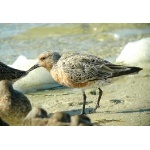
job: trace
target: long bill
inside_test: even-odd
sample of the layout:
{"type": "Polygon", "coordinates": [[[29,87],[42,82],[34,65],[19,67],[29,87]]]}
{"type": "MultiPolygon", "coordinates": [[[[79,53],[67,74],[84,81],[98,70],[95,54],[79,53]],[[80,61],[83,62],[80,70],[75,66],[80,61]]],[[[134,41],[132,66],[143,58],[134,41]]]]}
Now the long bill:
{"type": "Polygon", "coordinates": [[[36,64],[33,66],[28,70],[27,71],[28,73],[33,70],[41,66],[37,63],[38,64],[36,64]]]}

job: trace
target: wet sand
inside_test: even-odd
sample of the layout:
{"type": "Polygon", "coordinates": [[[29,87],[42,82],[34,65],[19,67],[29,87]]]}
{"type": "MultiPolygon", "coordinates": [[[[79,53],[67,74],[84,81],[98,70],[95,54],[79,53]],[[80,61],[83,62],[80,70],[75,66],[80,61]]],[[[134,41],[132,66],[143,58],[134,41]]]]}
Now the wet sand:
{"type": "MultiPolygon", "coordinates": [[[[100,105],[100,108],[97,109],[96,113],[89,114],[88,112],[95,106],[97,99],[98,95],[98,91],[96,91],[96,95],[92,93],[93,89],[87,89],[86,91],[87,97],[86,112],[89,117],[94,125],[111,126],[150,126],[150,87],[149,80],[150,82],[150,77],[145,77],[138,75],[129,75],[124,77],[114,78],[111,84],[104,85],[100,88],[103,90],[103,94],[100,105]]],[[[50,114],[55,112],[62,111],[68,112],[70,115],[80,114],[82,106],[82,92],[78,89],[73,89],[62,87],[43,91],[39,91],[35,93],[30,93],[26,94],[31,103],[33,107],[38,106],[43,108],[50,114]]]]}

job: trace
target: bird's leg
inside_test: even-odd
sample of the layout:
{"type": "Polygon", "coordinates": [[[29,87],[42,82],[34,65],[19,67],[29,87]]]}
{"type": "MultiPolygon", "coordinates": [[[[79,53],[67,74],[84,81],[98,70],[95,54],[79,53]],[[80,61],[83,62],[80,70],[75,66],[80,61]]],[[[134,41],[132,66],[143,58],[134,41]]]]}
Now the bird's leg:
{"type": "Polygon", "coordinates": [[[83,105],[81,113],[82,115],[86,114],[85,111],[86,98],[86,95],[84,90],[82,88],[83,100],[83,105]]]}
{"type": "Polygon", "coordinates": [[[99,102],[100,104],[100,100],[103,92],[100,88],[98,88],[99,92],[99,96],[95,107],[90,113],[92,113],[96,111],[96,109],[100,107],[99,102]]]}

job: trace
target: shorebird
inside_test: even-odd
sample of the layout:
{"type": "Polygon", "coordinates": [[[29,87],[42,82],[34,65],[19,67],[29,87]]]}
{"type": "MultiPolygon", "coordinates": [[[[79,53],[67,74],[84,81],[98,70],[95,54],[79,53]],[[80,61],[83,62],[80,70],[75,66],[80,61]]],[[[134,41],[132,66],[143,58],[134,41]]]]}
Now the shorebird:
{"type": "Polygon", "coordinates": [[[8,122],[7,124],[0,116],[0,126],[9,126],[8,122]]]}
{"type": "Polygon", "coordinates": [[[49,120],[47,124],[49,126],[69,126],[71,121],[71,118],[69,114],[64,112],[57,112],[53,114],[52,115],[49,120]]]}
{"type": "Polygon", "coordinates": [[[76,116],[71,116],[71,121],[70,125],[73,126],[92,126],[93,124],[91,122],[90,118],[88,116],[84,115],[74,115],[76,116]]]}
{"type": "Polygon", "coordinates": [[[13,67],[10,67],[7,65],[1,62],[0,63],[0,81],[3,80],[8,80],[14,82],[22,77],[26,76],[29,72],[35,69],[34,66],[29,69],[30,70],[24,71],[20,70],[12,68],[13,67]]]}
{"type": "Polygon", "coordinates": [[[48,116],[46,110],[43,110],[45,109],[38,107],[34,107],[36,108],[32,108],[32,109],[27,115],[24,120],[36,118],[47,118],[48,116]]]}
{"type": "Polygon", "coordinates": [[[47,114],[48,113],[43,109],[39,108],[35,108],[31,110],[24,120],[23,119],[22,125],[27,126],[89,126],[94,125],[91,122],[90,118],[85,115],[81,115],[69,116],[71,115],[65,112],[57,112],[48,117],[47,114]],[[46,114],[44,113],[46,112],[46,114]]]}
{"type": "Polygon", "coordinates": [[[36,125],[37,127],[38,125],[43,126],[47,124],[48,120],[47,118],[48,118],[46,110],[43,110],[45,109],[38,107],[34,107],[36,108],[32,108],[32,109],[23,120],[22,123],[22,125],[28,126],[26,125],[31,126],[31,125],[34,126],[36,125]]]}
{"type": "Polygon", "coordinates": [[[14,123],[19,124],[22,119],[25,115],[26,116],[31,109],[32,107],[30,102],[26,96],[19,92],[13,89],[13,87],[10,81],[6,80],[2,80],[1,82],[0,80],[0,116],[11,124],[15,125],[16,124],[14,123]]]}
{"type": "Polygon", "coordinates": [[[43,67],[47,69],[51,74],[55,81],[65,86],[75,88],[80,88],[82,89],[83,97],[83,105],[82,109],[81,114],[85,114],[86,95],[84,89],[93,85],[95,85],[98,87],[99,93],[98,99],[95,108],[90,112],[95,112],[96,110],[100,105],[99,105],[101,97],[103,92],[100,87],[100,83],[101,81],[105,81],[109,78],[111,78],[129,74],[134,73],[138,73],[143,68],[135,67],[131,67],[113,64],[106,60],[105,60],[93,55],[77,53],[66,53],[62,55],[61,55],[57,52],[52,52],[48,51],[43,53],[38,56],[38,63],[33,67],[35,68],[39,67],[43,67]]]}

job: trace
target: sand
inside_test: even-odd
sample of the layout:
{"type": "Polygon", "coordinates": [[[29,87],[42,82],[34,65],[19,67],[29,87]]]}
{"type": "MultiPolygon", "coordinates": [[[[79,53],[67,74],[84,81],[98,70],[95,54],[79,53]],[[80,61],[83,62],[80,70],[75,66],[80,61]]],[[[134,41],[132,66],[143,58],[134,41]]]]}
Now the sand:
{"type": "MultiPolygon", "coordinates": [[[[96,113],[89,114],[89,110],[93,109],[96,103],[98,95],[98,89],[95,94],[92,89],[86,89],[87,99],[86,110],[87,116],[89,116],[94,125],[109,126],[149,126],[150,124],[150,76],[143,76],[139,74],[137,75],[133,75],[123,76],[118,78],[114,78],[111,82],[106,85],[101,86],[102,91],[103,89],[103,94],[100,105],[100,108],[97,109],[96,113]]],[[[80,89],[75,89],[67,88],[60,86],[62,87],[48,90],[38,91],[39,92],[25,94],[30,101],[33,107],[36,106],[44,108],[49,114],[60,111],[65,111],[72,115],[80,114],[82,106],[82,95],[80,89]]]]}

